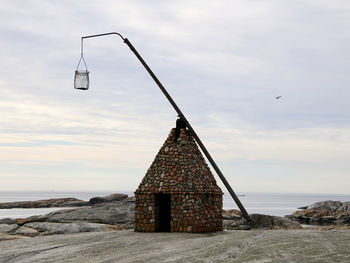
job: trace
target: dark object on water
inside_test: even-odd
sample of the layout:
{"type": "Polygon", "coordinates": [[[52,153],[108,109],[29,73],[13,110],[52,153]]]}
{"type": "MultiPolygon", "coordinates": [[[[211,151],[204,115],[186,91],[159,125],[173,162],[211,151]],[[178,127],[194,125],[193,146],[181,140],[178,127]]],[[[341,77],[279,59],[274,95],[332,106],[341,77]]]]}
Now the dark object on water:
{"type": "Polygon", "coordinates": [[[283,96],[277,96],[276,99],[279,99],[283,96]]]}
{"type": "Polygon", "coordinates": [[[181,117],[177,119],[176,122],[176,127],[174,139],[174,142],[176,142],[179,137],[180,133],[180,129],[186,129],[186,122],[181,119],[181,117]]]}

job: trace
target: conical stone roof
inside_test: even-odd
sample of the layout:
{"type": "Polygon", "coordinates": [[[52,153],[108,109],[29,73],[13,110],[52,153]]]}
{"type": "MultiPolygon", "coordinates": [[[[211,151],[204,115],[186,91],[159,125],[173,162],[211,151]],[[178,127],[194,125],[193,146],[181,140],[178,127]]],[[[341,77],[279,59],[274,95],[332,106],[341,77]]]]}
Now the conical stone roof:
{"type": "Polygon", "coordinates": [[[194,139],[191,135],[189,131],[181,128],[179,138],[174,142],[175,130],[173,127],[167,139],[159,151],[154,160],[136,191],[136,193],[199,193],[222,194],[221,190],[217,185],[214,177],[204,159],[194,139]]]}

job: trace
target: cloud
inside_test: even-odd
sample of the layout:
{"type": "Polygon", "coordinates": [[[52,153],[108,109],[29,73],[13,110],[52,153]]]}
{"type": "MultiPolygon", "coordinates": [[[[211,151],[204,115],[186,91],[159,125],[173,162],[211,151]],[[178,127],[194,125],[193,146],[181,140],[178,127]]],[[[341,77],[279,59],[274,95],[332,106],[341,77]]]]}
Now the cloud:
{"type": "MultiPolygon", "coordinates": [[[[32,165],[43,165],[47,172],[57,166],[70,168],[59,170],[70,175],[74,169],[76,181],[83,177],[71,165],[99,169],[108,179],[112,169],[115,174],[128,173],[135,181],[124,183],[124,188],[134,186],[140,178],[136,175],[147,168],[175,121],[176,114],[133,54],[120,39],[113,37],[85,40],[84,53],[90,72],[91,89],[84,93],[72,89],[73,74],[80,55],[80,36],[117,30],[130,40],[165,86],[218,160],[231,171],[243,174],[263,172],[266,181],[277,186],[283,182],[274,178],[284,167],[299,166],[305,169],[290,169],[284,180],[294,180],[294,173],[307,174],[315,180],[320,171],[317,167],[323,167],[323,175],[336,170],[342,177],[348,169],[349,143],[348,71],[349,65],[349,18],[350,5],[342,1],[238,1],[130,1],[76,2],[66,1],[8,1],[0,4],[0,90],[0,135],[1,161],[3,165],[12,167],[9,173],[20,177],[27,173],[33,175],[32,165]],[[29,168],[16,170],[13,164],[29,168]],[[278,169],[274,170],[266,164],[275,164],[278,169]],[[278,102],[273,98],[283,95],[278,102]]],[[[233,177],[248,189],[253,178],[233,177]]],[[[322,182],[313,190],[322,189],[328,183],[322,182]]]]}

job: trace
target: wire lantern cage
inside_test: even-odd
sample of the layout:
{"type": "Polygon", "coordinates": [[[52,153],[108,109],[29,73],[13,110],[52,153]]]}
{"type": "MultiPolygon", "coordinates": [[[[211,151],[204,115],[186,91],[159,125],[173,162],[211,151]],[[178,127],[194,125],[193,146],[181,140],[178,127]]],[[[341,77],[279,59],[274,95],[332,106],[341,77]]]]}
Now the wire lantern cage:
{"type": "Polygon", "coordinates": [[[75,71],[74,83],[74,87],[75,89],[84,90],[88,90],[89,88],[89,73],[86,62],[83,56],[83,52],[81,49],[81,56],[78,63],[77,67],[75,71]],[[82,64],[85,66],[85,69],[79,69],[79,66],[82,64]],[[82,61],[83,63],[81,63],[82,61]]]}

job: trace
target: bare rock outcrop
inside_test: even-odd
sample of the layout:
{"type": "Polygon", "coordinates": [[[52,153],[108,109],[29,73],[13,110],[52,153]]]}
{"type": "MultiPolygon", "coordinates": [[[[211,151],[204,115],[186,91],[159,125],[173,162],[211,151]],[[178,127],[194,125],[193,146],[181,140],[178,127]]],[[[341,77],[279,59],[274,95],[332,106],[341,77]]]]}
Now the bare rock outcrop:
{"type": "Polygon", "coordinates": [[[38,236],[40,234],[38,230],[28,227],[22,226],[18,228],[15,232],[16,235],[21,235],[31,237],[38,236]]]}
{"type": "Polygon", "coordinates": [[[113,194],[101,197],[92,197],[89,201],[85,201],[75,198],[56,198],[40,200],[32,201],[26,201],[10,202],[0,203],[0,209],[23,208],[40,208],[63,207],[74,207],[89,206],[98,204],[125,200],[130,202],[134,201],[133,197],[129,197],[125,194],[121,194],[115,193],[117,194],[113,194]]]}
{"type": "Polygon", "coordinates": [[[33,201],[26,201],[12,202],[0,203],[0,209],[22,208],[40,208],[61,207],[73,207],[84,206],[88,205],[88,202],[74,198],[52,198],[54,199],[49,199],[33,201]]]}
{"type": "Polygon", "coordinates": [[[0,242],[0,262],[32,263],[45,262],[65,263],[70,262],[122,262],[126,263],[137,262],[242,262],[248,263],[259,262],[350,262],[349,246],[350,234],[349,230],[325,231],[306,230],[280,231],[257,230],[247,231],[226,231],[200,234],[178,233],[142,233],[131,231],[121,231],[84,233],[61,235],[43,235],[32,239],[26,238],[22,240],[0,242]]]}
{"type": "MultiPolygon", "coordinates": [[[[43,215],[37,215],[26,218],[19,218],[15,219],[9,218],[0,219],[0,233],[4,240],[7,239],[6,235],[11,235],[32,237],[39,235],[63,234],[85,232],[99,232],[133,228],[134,224],[134,214],[135,208],[134,199],[124,194],[114,194],[103,197],[97,197],[91,198],[89,202],[84,202],[84,206],[77,208],[72,208],[59,210],[43,215]]],[[[69,206],[67,202],[76,202],[76,198],[66,198],[62,199],[54,199],[24,202],[19,202],[7,203],[6,208],[20,206],[21,208],[28,207],[36,207],[61,206],[69,206]]]]}
{"type": "Polygon", "coordinates": [[[283,229],[294,230],[298,229],[302,229],[302,226],[297,222],[284,218],[278,216],[274,216],[259,214],[253,214],[249,215],[252,221],[248,222],[244,217],[238,217],[238,213],[234,212],[232,217],[223,221],[224,229],[229,230],[240,230],[261,229],[278,230],[283,229]]]}
{"type": "Polygon", "coordinates": [[[223,210],[222,212],[223,220],[242,219],[240,218],[242,218],[242,214],[240,210],[234,209],[230,209],[232,210],[223,210]]]}
{"type": "Polygon", "coordinates": [[[296,211],[292,214],[285,217],[304,224],[321,225],[343,225],[350,224],[350,202],[346,202],[334,201],[329,200],[315,203],[303,209],[296,211]]]}
{"type": "Polygon", "coordinates": [[[0,233],[9,233],[13,231],[17,228],[18,228],[18,225],[16,224],[0,224],[0,233]]]}
{"type": "Polygon", "coordinates": [[[43,235],[64,234],[68,234],[86,232],[100,232],[117,230],[118,228],[116,226],[103,224],[90,223],[90,222],[77,221],[72,223],[62,223],[40,222],[36,222],[28,223],[18,229],[14,234],[21,234],[28,235],[28,233],[34,235],[43,235]]]}
{"type": "Polygon", "coordinates": [[[90,207],[85,207],[74,209],[66,209],[53,212],[47,215],[46,222],[64,223],[68,223],[76,221],[84,221],[96,223],[116,225],[120,224],[127,225],[133,225],[134,221],[134,214],[135,206],[132,202],[115,201],[108,203],[104,203],[90,207]]]}
{"type": "Polygon", "coordinates": [[[89,200],[88,204],[90,205],[94,205],[104,203],[117,201],[121,201],[129,197],[125,194],[113,194],[102,197],[94,197],[89,200]]]}

